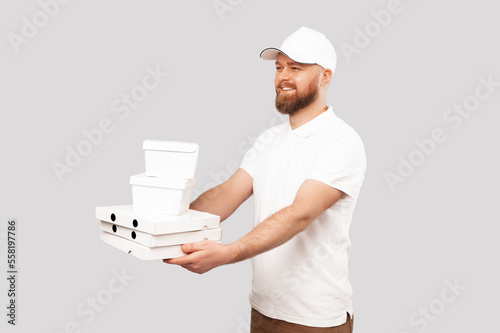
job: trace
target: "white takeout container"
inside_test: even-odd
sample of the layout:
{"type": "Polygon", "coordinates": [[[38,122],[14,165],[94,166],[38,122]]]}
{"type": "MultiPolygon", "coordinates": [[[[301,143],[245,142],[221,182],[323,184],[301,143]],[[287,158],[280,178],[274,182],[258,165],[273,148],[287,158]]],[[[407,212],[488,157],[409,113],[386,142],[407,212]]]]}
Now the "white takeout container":
{"type": "Polygon", "coordinates": [[[159,235],[217,228],[220,228],[220,217],[209,213],[189,209],[181,215],[171,215],[159,214],[151,212],[143,212],[134,210],[133,205],[121,205],[117,206],[96,207],[96,219],[114,224],[154,235],[159,235]]]}
{"type": "Polygon", "coordinates": [[[221,239],[222,232],[221,228],[197,230],[198,231],[189,231],[174,233],[159,235],[154,235],[140,231],[135,228],[127,228],[109,222],[101,221],[100,228],[103,231],[149,247],[158,247],[176,245],[180,245],[186,243],[190,243],[202,241],[204,239],[217,241],[221,239]]]}
{"type": "Polygon", "coordinates": [[[199,152],[199,148],[197,143],[171,141],[155,140],[143,140],[143,147],[145,154],[145,174],[150,177],[158,177],[173,178],[190,179],[195,177],[199,152]]]}
{"type": "Polygon", "coordinates": [[[131,241],[126,239],[103,231],[101,231],[100,237],[102,241],[120,250],[140,259],[145,260],[151,260],[166,259],[178,257],[185,255],[185,254],[181,249],[181,245],[176,245],[159,247],[151,248],[131,241]]]}
{"type": "Polygon", "coordinates": [[[195,179],[185,179],[167,178],[147,177],[144,173],[129,177],[132,190],[133,206],[135,210],[164,214],[179,215],[188,210],[195,181],[195,179]]]}

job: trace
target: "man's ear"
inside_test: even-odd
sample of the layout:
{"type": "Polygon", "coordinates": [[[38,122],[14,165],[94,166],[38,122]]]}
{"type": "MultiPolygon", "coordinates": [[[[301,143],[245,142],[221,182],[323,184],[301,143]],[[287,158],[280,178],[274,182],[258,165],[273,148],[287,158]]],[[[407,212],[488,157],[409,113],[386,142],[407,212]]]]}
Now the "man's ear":
{"type": "Polygon", "coordinates": [[[333,73],[331,69],[322,69],[321,76],[321,86],[328,86],[332,78],[333,73]]]}

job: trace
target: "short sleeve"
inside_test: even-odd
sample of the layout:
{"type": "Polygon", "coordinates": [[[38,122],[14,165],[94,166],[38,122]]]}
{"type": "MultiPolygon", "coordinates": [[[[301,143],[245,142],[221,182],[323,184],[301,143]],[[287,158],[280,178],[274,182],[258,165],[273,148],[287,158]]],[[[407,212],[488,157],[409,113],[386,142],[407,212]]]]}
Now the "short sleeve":
{"type": "Polygon", "coordinates": [[[245,154],[241,164],[240,168],[244,169],[252,178],[255,178],[256,162],[257,156],[257,152],[256,148],[254,144],[245,154]]]}
{"type": "Polygon", "coordinates": [[[356,200],[363,181],[366,168],[366,158],[363,144],[357,133],[349,131],[348,135],[336,140],[328,138],[322,141],[316,153],[314,166],[306,178],[320,181],[345,193],[356,200]]]}

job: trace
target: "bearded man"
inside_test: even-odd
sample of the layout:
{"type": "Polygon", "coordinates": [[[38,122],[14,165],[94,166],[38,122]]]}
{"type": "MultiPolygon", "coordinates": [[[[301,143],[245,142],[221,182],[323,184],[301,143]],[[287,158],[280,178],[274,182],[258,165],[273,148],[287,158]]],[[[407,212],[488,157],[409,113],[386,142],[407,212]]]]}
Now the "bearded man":
{"type": "Polygon", "coordinates": [[[246,154],[240,168],[224,183],[202,194],[191,204],[190,208],[219,215],[222,221],[229,217],[252,193],[254,197],[254,229],[233,243],[225,244],[207,240],[183,245],[182,250],[188,255],[164,261],[170,264],[176,264],[196,273],[204,273],[218,266],[251,259],[253,271],[251,298],[251,333],[278,332],[352,332],[353,319],[352,290],[348,277],[348,264],[351,246],[349,232],[353,212],[363,180],[366,167],[365,151],[361,140],[355,131],[337,116],[326,102],[327,93],[336,63],[336,54],[333,46],[322,33],[303,27],[288,36],[280,48],[267,48],[261,54],[261,58],[275,61],[276,108],[279,112],[289,115],[289,121],[265,131],[246,154]]]}

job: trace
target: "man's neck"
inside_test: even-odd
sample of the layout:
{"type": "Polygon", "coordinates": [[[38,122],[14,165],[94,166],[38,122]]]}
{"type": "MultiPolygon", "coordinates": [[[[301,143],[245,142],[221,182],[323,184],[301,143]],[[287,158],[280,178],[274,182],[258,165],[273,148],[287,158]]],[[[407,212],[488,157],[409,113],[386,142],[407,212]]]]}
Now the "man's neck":
{"type": "Polygon", "coordinates": [[[328,106],[323,102],[315,102],[289,116],[289,120],[292,131],[299,127],[313,119],[328,109],[328,106]]]}

